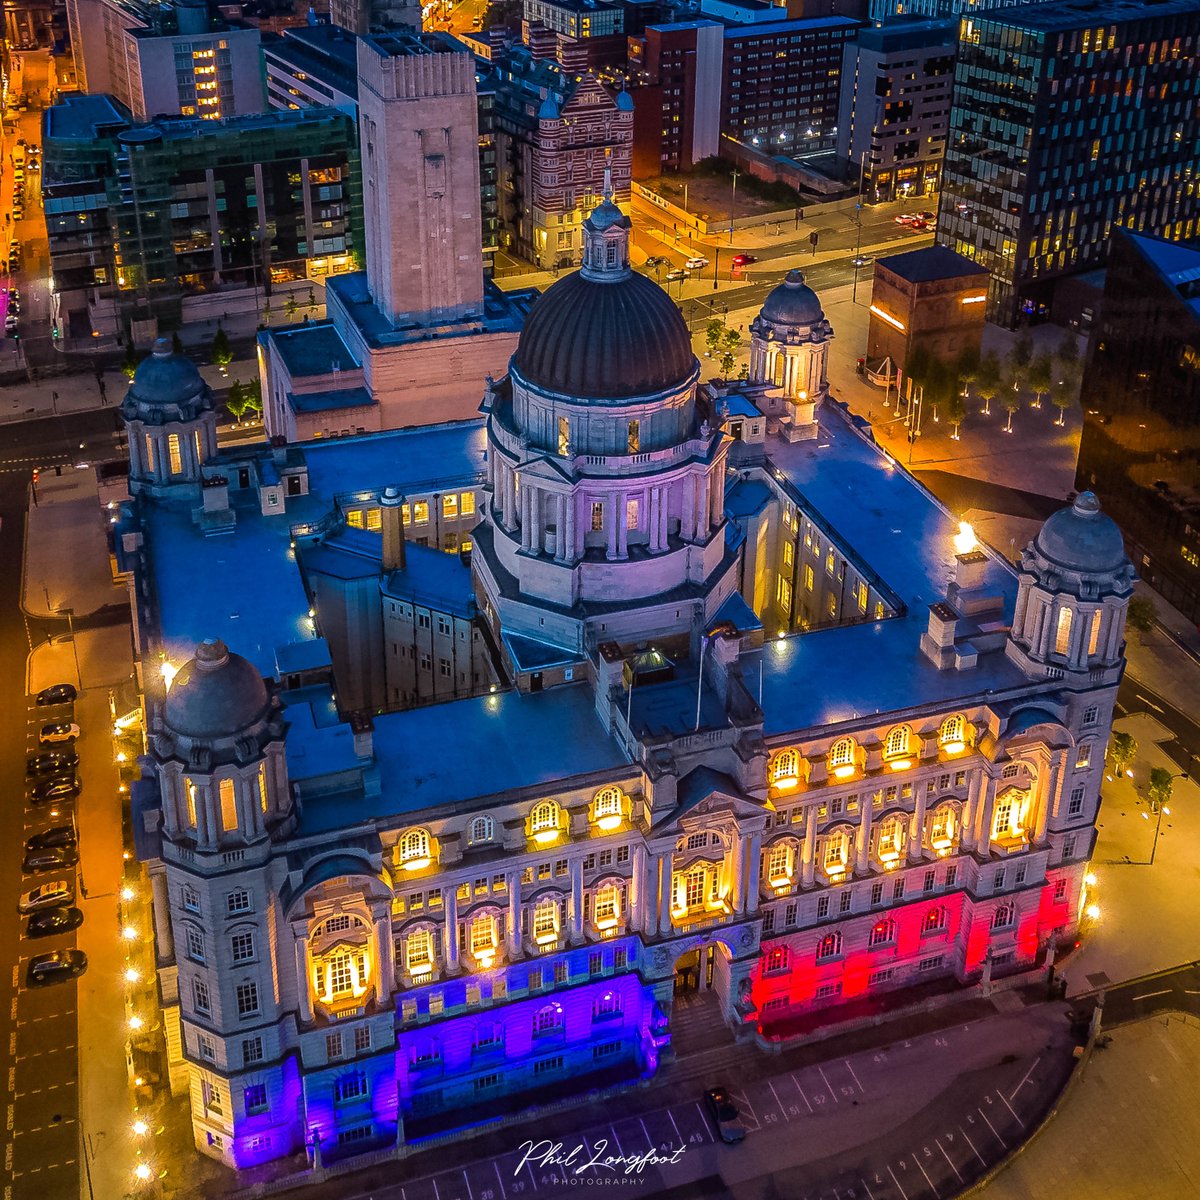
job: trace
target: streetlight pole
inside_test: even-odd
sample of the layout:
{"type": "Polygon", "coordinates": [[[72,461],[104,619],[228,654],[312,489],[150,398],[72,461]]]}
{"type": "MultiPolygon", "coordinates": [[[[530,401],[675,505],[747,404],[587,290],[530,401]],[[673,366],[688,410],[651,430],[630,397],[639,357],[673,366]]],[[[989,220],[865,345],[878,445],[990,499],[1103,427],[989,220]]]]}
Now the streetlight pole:
{"type": "Polygon", "coordinates": [[[1170,816],[1170,809],[1160,804],[1156,821],[1155,831],[1151,854],[1148,865],[1154,864],[1161,825],[1161,820],[1164,813],[1170,816]]]}
{"type": "Polygon", "coordinates": [[[852,303],[856,303],[857,287],[860,267],[862,222],[861,213],[866,151],[864,150],[860,158],[860,170],[856,208],[856,223],[857,227],[855,255],[853,263],[854,268],[852,294],[852,303]]]}
{"type": "Polygon", "coordinates": [[[732,187],[730,217],[729,234],[729,244],[732,245],[734,234],[734,225],[736,201],[736,185],[740,172],[735,169],[732,172],[732,187]]]}

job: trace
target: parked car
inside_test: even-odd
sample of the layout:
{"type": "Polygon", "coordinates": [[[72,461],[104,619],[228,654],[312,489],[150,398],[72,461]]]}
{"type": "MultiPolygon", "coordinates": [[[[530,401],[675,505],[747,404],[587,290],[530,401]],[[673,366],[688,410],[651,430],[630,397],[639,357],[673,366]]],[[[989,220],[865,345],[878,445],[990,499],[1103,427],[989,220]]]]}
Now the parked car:
{"type": "Polygon", "coordinates": [[[52,722],[42,726],[39,732],[39,743],[44,744],[73,743],[80,735],[80,725],[70,722],[52,722]]]}
{"type": "Polygon", "coordinates": [[[29,851],[57,847],[74,846],[78,840],[75,828],[70,825],[57,825],[32,836],[25,841],[25,849],[29,851]]]}
{"type": "Polygon", "coordinates": [[[44,883],[23,894],[18,901],[18,911],[24,914],[54,908],[66,907],[74,903],[75,891],[73,883],[64,879],[44,883]]]}
{"type": "Polygon", "coordinates": [[[46,688],[37,694],[35,703],[39,706],[47,706],[73,702],[77,696],[77,689],[69,683],[60,683],[46,688]]]}
{"type": "Polygon", "coordinates": [[[5,319],[5,328],[7,332],[11,332],[17,328],[18,324],[18,319],[16,315],[9,314],[5,319]]]}
{"type": "Polygon", "coordinates": [[[667,273],[666,279],[670,282],[686,280],[690,277],[690,272],[681,268],[676,268],[667,273]]]}
{"type": "Polygon", "coordinates": [[[710,264],[708,258],[701,256],[693,256],[688,258],[685,264],[686,268],[690,270],[702,269],[710,264]]]}
{"type": "Polygon", "coordinates": [[[928,223],[926,220],[919,218],[915,218],[908,223],[908,227],[914,230],[924,230],[928,228],[928,223]]]}
{"type": "Polygon", "coordinates": [[[33,913],[29,918],[26,929],[26,936],[37,937],[51,936],[78,928],[83,923],[83,915],[81,909],[74,907],[64,907],[45,910],[33,913]]]}
{"type": "Polygon", "coordinates": [[[722,1141],[728,1144],[734,1144],[744,1140],[747,1130],[728,1090],[723,1087],[715,1087],[706,1092],[704,1098],[707,1110],[722,1141]]]}
{"type": "Polygon", "coordinates": [[[670,261],[664,256],[651,256],[646,259],[645,267],[649,268],[653,268],[665,265],[670,261]]]}
{"type": "Polygon", "coordinates": [[[740,267],[758,262],[757,256],[747,253],[739,253],[733,257],[732,262],[735,267],[740,267]]]}
{"type": "Polygon", "coordinates": [[[75,768],[78,764],[78,754],[72,750],[59,750],[30,756],[27,761],[27,773],[31,776],[42,776],[61,773],[75,768]]]}
{"type": "Polygon", "coordinates": [[[80,950],[68,949],[34,956],[30,961],[27,973],[27,981],[32,986],[41,986],[74,979],[86,972],[88,962],[86,954],[80,950]]]}
{"type": "Polygon", "coordinates": [[[38,780],[32,788],[32,802],[37,805],[71,799],[82,791],[82,785],[78,775],[72,772],[58,774],[38,780]]]}
{"type": "Polygon", "coordinates": [[[65,869],[75,866],[78,861],[78,852],[74,846],[57,846],[28,851],[23,859],[22,868],[25,873],[40,873],[65,869]]]}

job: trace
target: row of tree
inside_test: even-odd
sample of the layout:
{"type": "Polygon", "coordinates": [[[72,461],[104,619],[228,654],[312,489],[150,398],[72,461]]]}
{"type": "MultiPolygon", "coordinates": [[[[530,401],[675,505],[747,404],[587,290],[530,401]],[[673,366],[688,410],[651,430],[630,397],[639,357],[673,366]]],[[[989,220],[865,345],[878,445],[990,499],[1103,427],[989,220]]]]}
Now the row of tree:
{"type": "MultiPolygon", "coordinates": [[[[1126,775],[1137,757],[1139,746],[1133,735],[1126,732],[1114,732],[1110,741],[1108,756],[1115,775],[1126,775]]],[[[1173,781],[1176,776],[1165,767],[1152,767],[1148,778],[1147,793],[1153,812],[1170,803],[1173,795],[1173,781]]]]}
{"type": "Polygon", "coordinates": [[[989,415],[993,401],[997,401],[1009,415],[1005,430],[1012,433],[1012,417],[1021,407],[1028,392],[1033,407],[1038,409],[1047,397],[1061,411],[1056,424],[1063,425],[1066,411],[1074,403],[1081,382],[1081,365],[1077,338],[1068,331],[1053,352],[1037,353],[1027,332],[1020,335],[1004,358],[994,352],[964,351],[952,365],[932,353],[927,345],[917,341],[911,348],[905,367],[905,374],[923,389],[924,399],[935,415],[943,415],[954,427],[953,437],[958,438],[972,392],[983,401],[982,414],[989,415]]]}

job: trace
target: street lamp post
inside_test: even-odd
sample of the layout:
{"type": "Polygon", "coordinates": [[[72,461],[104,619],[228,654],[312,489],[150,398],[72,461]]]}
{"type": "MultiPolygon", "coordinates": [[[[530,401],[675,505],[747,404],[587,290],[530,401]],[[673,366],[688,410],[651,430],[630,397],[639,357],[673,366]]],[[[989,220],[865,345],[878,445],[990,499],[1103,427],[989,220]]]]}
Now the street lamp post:
{"type": "Polygon", "coordinates": [[[1155,830],[1151,853],[1148,865],[1153,865],[1155,861],[1157,846],[1161,825],[1161,821],[1163,814],[1170,815],[1170,811],[1169,807],[1161,805],[1158,808],[1158,814],[1156,820],[1155,830]]]}
{"type": "Polygon", "coordinates": [[[736,200],[736,185],[740,172],[735,169],[732,172],[732,185],[729,234],[729,244],[732,245],[734,234],[734,227],[736,200]]]}

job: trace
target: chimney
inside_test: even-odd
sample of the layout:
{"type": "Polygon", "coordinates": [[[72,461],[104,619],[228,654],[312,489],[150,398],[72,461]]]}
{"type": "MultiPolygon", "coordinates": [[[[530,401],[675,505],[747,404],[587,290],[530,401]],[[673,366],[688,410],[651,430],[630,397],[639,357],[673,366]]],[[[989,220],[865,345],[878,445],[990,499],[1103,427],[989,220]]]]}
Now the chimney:
{"type": "Polygon", "coordinates": [[[406,566],[405,537],[403,517],[403,497],[396,487],[388,487],[383,493],[381,501],[382,563],[384,571],[404,570],[406,566]]]}
{"type": "Polygon", "coordinates": [[[988,561],[987,555],[981,550],[976,549],[969,552],[956,554],[956,564],[954,581],[962,591],[973,589],[979,587],[983,581],[988,561]]]}
{"type": "Polygon", "coordinates": [[[360,759],[369,759],[373,757],[373,722],[369,713],[363,712],[354,712],[349,715],[349,723],[351,728],[355,755],[360,759]]]}

